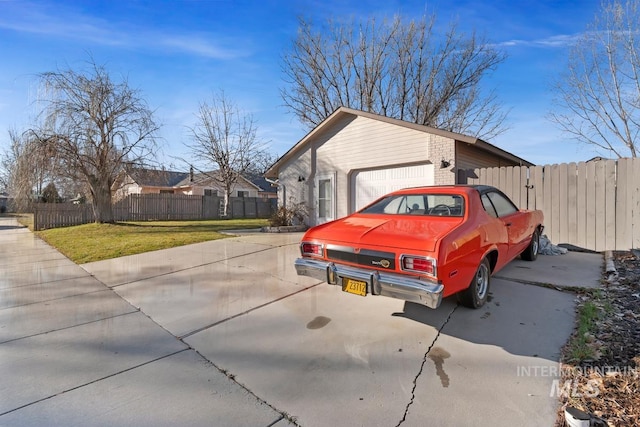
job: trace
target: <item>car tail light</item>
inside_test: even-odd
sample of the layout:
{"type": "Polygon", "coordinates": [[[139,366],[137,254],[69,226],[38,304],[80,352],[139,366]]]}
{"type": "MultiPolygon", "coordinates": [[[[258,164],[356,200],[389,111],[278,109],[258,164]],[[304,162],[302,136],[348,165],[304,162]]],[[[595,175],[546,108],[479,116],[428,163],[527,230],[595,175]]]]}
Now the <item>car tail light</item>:
{"type": "Polygon", "coordinates": [[[323,248],[322,244],[308,242],[304,242],[302,243],[301,244],[301,251],[302,255],[323,257],[323,248]]]}
{"type": "Polygon", "coordinates": [[[403,255],[401,258],[401,266],[402,270],[431,275],[432,276],[436,276],[437,272],[436,267],[436,260],[432,258],[428,257],[419,256],[403,255]]]}

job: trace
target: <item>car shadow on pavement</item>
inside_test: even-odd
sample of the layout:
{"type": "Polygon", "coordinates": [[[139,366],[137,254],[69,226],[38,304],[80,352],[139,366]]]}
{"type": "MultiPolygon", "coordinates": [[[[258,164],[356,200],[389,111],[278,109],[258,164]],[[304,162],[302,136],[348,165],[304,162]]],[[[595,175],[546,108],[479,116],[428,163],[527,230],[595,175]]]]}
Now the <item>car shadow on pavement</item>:
{"type": "Polygon", "coordinates": [[[451,311],[449,318],[440,329],[440,333],[473,343],[497,346],[512,354],[533,357],[540,357],[550,360],[558,360],[561,347],[565,344],[573,329],[575,300],[573,294],[556,290],[494,278],[488,301],[485,305],[477,309],[470,309],[458,304],[455,296],[444,299],[442,305],[435,311],[415,303],[405,302],[403,312],[392,314],[395,316],[404,317],[433,327],[440,317],[435,313],[439,310],[451,311]]]}

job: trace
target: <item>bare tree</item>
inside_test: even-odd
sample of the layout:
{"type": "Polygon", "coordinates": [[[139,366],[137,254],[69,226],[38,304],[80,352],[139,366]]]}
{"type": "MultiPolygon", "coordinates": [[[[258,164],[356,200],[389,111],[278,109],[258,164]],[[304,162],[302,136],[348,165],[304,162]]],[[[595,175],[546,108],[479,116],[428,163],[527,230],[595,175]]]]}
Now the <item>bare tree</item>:
{"type": "Polygon", "coordinates": [[[285,103],[306,126],[314,127],[341,106],[362,110],[455,132],[470,134],[485,138],[495,137],[504,131],[503,123],[505,118],[494,92],[481,90],[481,81],[507,57],[473,32],[468,37],[459,32],[457,26],[452,24],[446,34],[438,38],[434,31],[435,17],[431,16],[418,21],[405,22],[399,16],[380,24],[372,18],[365,22],[346,24],[331,22],[323,29],[317,30],[307,21],[300,19],[298,35],[290,51],[283,56],[282,66],[287,86],[280,91],[285,103]]]}
{"type": "Polygon", "coordinates": [[[42,193],[45,181],[53,181],[55,174],[55,161],[52,161],[52,150],[45,144],[40,144],[31,133],[20,134],[14,130],[9,130],[10,146],[2,157],[2,164],[4,172],[3,182],[14,201],[14,207],[19,211],[29,211],[32,205],[42,193]]]}
{"type": "Polygon", "coordinates": [[[550,113],[549,118],[558,125],[560,129],[578,141],[594,146],[618,157],[636,157],[638,149],[636,143],[640,130],[640,45],[637,32],[640,28],[640,2],[636,0],[623,1],[615,0],[603,2],[601,11],[587,30],[571,49],[566,72],[560,77],[555,85],[556,97],[554,101],[558,111],[550,113]]]}
{"type": "Polygon", "coordinates": [[[252,115],[242,113],[235,104],[225,96],[224,92],[220,91],[217,95],[212,96],[211,102],[200,102],[196,125],[191,130],[192,142],[187,145],[201,172],[210,171],[212,166],[217,168],[211,177],[219,182],[224,189],[224,209],[223,214],[227,216],[229,199],[238,180],[265,152],[265,144],[259,140],[256,133],[257,125],[252,115]]]}
{"type": "Polygon", "coordinates": [[[41,78],[46,97],[42,100],[46,106],[42,113],[42,126],[32,131],[33,138],[42,146],[48,147],[61,167],[57,172],[86,185],[89,190],[96,222],[113,222],[113,213],[111,205],[111,187],[117,175],[125,163],[145,164],[154,156],[156,124],[149,109],[136,90],[130,88],[126,80],[114,83],[104,67],[91,62],[89,71],[85,73],[70,70],[42,73],[41,78]]]}
{"type": "Polygon", "coordinates": [[[278,156],[274,153],[270,152],[266,150],[259,150],[250,160],[249,166],[245,171],[243,175],[248,179],[253,181],[254,180],[262,178],[267,170],[278,160],[278,156]]]}

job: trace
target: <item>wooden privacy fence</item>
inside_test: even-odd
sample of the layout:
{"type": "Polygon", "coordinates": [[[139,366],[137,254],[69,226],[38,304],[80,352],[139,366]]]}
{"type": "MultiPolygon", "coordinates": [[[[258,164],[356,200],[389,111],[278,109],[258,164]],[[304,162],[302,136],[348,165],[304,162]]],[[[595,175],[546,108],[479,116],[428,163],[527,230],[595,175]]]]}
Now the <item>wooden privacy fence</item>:
{"type": "MultiPolygon", "coordinates": [[[[215,196],[196,196],[169,194],[133,194],[113,204],[114,220],[119,221],[187,220],[219,219],[258,218],[269,218],[275,209],[273,202],[259,198],[253,198],[231,197],[226,216],[223,216],[223,198],[215,196]]],[[[95,221],[91,204],[80,204],[60,203],[58,204],[37,204],[34,210],[34,229],[38,230],[89,223],[95,221]]]]}
{"type": "Polygon", "coordinates": [[[478,169],[466,172],[466,183],[471,184],[483,184],[495,186],[504,192],[521,208],[543,210],[545,219],[545,233],[554,244],[564,243],[595,251],[614,250],[627,250],[640,247],[640,159],[625,158],[617,160],[604,160],[530,167],[507,167],[478,169]]]}
{"type": "Polygon", "coordinates": [[[61,203],[37,203],[34,209],[34,229],[36,231],[50,228],[70,226],[88,223],[94,221],[94,215],[91,205],[85,204],[61,203]]]}

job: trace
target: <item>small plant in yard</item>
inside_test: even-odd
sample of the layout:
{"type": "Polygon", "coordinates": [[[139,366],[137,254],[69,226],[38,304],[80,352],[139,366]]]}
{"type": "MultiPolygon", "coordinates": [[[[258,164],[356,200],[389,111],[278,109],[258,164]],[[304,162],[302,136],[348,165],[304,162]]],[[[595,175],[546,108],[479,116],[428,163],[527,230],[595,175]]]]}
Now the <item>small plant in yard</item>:
{"type": "Polygon", "coordinates": [[[600,304],[595,300],[586,300],[578,310],[578,318],[576,331],[570,341],[568,354],[570,361],[582,361],[588,359],[598,358],[600,352],[593,346],[594,338],[594,332],[597,321],[603,317],[603,310],[600,304]]]}
{"type": "Polygon", "coordinates": [[[613,309],[612,304],[607,294],[600,289],[585,292],[578,297],[578,301],[576,327],[564,351],[566,362],[571,363],[579,363],[598,360],[606,349],[602,348],[596,337],[599,325],[602,321],[610,315],[613,309]]]}
{"type": "Polygon", "coordinates": [[[303,224],[305,219],[308,215],[308,210],[306,206],[303,202],[295,203],[292,198],[287,206],[282,206],[270,217],[269,222],[272,227],[283,226],[287,226],[303,224]]]}

